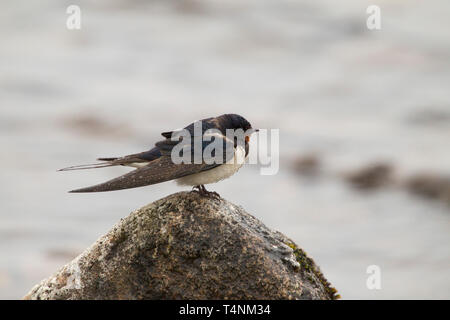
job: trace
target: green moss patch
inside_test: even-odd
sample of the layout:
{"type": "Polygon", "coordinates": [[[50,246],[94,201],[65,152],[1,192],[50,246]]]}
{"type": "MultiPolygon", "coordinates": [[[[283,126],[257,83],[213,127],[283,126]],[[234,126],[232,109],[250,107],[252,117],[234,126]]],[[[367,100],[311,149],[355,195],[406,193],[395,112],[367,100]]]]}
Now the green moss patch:
{"type": "MultiPolygon", "coordinates": [[[[300,265],[300,272],[308,273],[312,273],[322,284],[332,300],[336,300],[342,297],[337,293],[337,289],[331,286],[331,284],[324,276],[320,270],[315,264],[313,260],[307,256],[307,255],[303,250],[299,248],[293,243],[285,243],[292,248],[297,261],[300,265]]],[[[309,279],[312,280],[312,277],[309,279]]]]}

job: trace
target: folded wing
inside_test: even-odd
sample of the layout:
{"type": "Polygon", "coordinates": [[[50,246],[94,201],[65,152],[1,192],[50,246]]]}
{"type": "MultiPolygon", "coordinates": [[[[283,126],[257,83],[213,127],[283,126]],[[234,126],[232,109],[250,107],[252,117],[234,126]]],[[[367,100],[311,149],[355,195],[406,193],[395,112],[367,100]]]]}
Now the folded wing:
{"type": "Polygon", "coordinates": [[[100,184],[89,187],[69,191],[73,193],[92,192],[99,192],[119,190],[144,186],[163,182],[182,177],[186,175],[197,173],[204,170],[208,170],[211,165],[203,164],[174,164],[170,157],[161,157],[151,162],[146,166],[132,171],[116,178],[100,184]]]}
{"type": "MultiPolygon", "coordinates": [[[[221,153],[222,161],[215,162],[211,161],[216,153],[209,154],[205,154],[203,158],[203,162],[199,164],[191,163],[181,163],[177,164],[173,162],[170,155],[162,155],[148,163],[148,165],[134,170],[116,178],[100,184],[70,191],[71,193],[94,192],[99,192],[119,190],[140,187],[159,183],[179,178],[211,169],[225,162],[234,156],[234,152],[226,153],[227,148],[233,148],[233,142],[228,140],[224,137],[214,137],[222,142],[223,149],[221,153]]],[[[205,146],[211,142],[203,142],[202,147],[203,151],[205,146]]]]}

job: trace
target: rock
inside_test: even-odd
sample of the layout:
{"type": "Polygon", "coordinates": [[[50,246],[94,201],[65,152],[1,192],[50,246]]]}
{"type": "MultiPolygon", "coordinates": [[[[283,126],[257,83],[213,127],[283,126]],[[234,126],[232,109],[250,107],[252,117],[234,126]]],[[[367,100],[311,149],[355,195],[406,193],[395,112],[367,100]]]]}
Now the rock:
{"type": "Polygon", "coordinates": [[[378,188],[390,184],[393,180],[393,168],[390,164],[384,163],[378,163],[376,164],[372,164],[368,166],[354,171],[346,175],[346,179],[350,184],[356,188],[365,190],[378,188]]]}
{"type": "Polygon", "coordinates": [[[314,153],[310,153],[305,155],[299,156],[296,158],[293,164],[294,170],[299,174],[309,176],[313,176],[318,174],[320,170],[321,165],[321,161],[318,155],[314,153]]]}
{"type": "Polygon", "coordinates": [[[450,122],[450,112],[447,111],[448,107],[446,106],[440,106],[436,108],[438,106],[429,106],[424,109],[416,112],[412,114],[408,117],[408,122],[415,125],[420,125],[436,127],[438,125],[448,125],[450,122]]]}
{"type": "Polygon", "coordinates": [[[271,230],[240,207],[221,199],[204,198],[195,192],[181,192],[159,200],[133,212],[114,226],[112,230],[102,237],[84,252],[53,275],[39,283],[23,299],[334,299],[339,297],[313,261],[291,240],[282,234],[271,230]]]}
{"type": "Polygon", "coordinates": [[[406,181],[406,187],[411,193],[419,195],[428,198],[442,201],[450,205],[450,177],[448,176],[440,175],[432,173],[418,173],[411,177],[406,181]]]}

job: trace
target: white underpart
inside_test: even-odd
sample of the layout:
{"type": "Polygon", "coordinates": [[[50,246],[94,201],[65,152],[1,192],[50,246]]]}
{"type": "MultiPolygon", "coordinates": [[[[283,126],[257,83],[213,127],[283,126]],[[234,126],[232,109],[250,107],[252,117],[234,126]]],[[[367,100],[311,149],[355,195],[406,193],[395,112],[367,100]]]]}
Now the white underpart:
{"type": "Polygon", "coordinates": [[[237,146],[235,150],[233,158],[229,160],[224,164],[222,164],[212,169],[204,171],[177,179],[176,181],[178,185],[185,185],[194,186],[215,183],[224,179],[228,178],[238,171],[241,168],[245,161],[245,148],[241,146],[237,146]]]}
{"type": "Polygon", "coordinates": [[[125,166],[137,168],[140,168],[148,165],[151,162],[136,162],[134,163],[126,164],[125,166]]]}

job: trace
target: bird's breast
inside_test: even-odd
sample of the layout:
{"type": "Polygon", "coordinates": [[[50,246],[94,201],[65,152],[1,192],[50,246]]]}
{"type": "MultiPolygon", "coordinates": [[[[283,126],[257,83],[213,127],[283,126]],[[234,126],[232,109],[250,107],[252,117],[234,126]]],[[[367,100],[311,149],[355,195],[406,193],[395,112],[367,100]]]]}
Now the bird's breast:
{"type": "Polygon", "coordinates": [[[178,185],[187,185],[192,186],[208,184],[215,183],[224,179],[228,178],[238,171],[241,168],[245,161],[245,149],[239,145],[235,150],[234,157],[225,163],[218,166],[212,169],[204,171],[183,177],[176,180],[178,185]]]}

